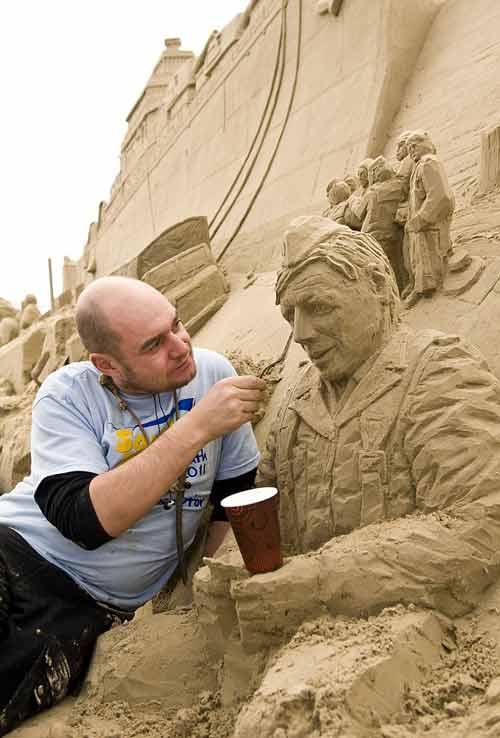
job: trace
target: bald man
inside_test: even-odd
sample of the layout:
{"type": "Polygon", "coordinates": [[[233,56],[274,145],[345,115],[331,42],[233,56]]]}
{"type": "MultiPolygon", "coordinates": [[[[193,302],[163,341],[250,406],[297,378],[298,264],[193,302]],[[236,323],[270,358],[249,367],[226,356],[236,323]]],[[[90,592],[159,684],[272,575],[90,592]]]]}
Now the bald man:
{"type": "Polygon", "coordinates": [[[259,455],[249,421],[258,408],[264,383],[255,377],[237,377],[227,359],[213,352],[195,348],[174,307],[155,289],[135,279],[113,277],[98,279],[83,291],[77,306],[77,327],[91,360],[66,366],[50,375],[40,388],[33,407],[31,474],[0,500],[0,735],[4,735],[22,719],[58,701],[71,690],[87,666],[95,641],[117,619],[131,619],[136,608],[150,600],[176,572],[184,549],[192,543],[209,499],[215,504],[207,545],[207,554],[214,553],[228,527],[220,502],[227,494],[253,486],[259,455]]]}

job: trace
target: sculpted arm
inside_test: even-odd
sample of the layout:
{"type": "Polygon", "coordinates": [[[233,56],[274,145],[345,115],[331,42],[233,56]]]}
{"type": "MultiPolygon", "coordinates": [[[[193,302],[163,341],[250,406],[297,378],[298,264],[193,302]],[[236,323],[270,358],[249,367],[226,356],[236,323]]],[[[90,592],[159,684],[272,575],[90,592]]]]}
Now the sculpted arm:
{"type": "Polygon", "coordinates": [[[276,459],[276,440],[277,426],[276,422],[271,429],[266,440],[266,447],[262,455],[260,463],[257,471],[256,482],[257,487],[277,486],[276,459]]]}
{"type": "Polygon", "coordinates": [[[368,205],[368,201],[367,192],[362,195],[356,195],[352,196],[349,200],[349,204],[351,209],[354,214],[359,220],[362,223],[366,215],[368,205]]]}
{"type": "Polygon", "coordinates": [[[423,162],[421,173],[423,186],[425,190],[426,196],[424,202],[414,218],[417,222],[415,225],[415,230],[422,230],[431,226],[449,216],[453,209],[453,197],[446,180],[446,176],[443,168],[439,161],[435,159],[428,159],[423,162]]]}

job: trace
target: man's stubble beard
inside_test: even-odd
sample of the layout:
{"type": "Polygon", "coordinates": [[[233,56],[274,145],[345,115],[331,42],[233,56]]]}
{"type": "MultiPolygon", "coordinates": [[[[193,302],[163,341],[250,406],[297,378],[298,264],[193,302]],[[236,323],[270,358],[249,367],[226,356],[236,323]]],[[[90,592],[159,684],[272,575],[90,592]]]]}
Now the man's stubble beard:
{"type": "Polygon", "coordinates": [[[121,388],[126,394],[158,394],[180,389],[190,383],[195,377],[197,373],[197,366],[194,357],[192,344],[190,344],[190,355],[193,365],[193,370],[188,378],[176,382],[168,381],[164,384],[152,384],[147,386],[138,379],[133,369],[127,364],[123,362],[123,378],[124,382],[121,388]]]}

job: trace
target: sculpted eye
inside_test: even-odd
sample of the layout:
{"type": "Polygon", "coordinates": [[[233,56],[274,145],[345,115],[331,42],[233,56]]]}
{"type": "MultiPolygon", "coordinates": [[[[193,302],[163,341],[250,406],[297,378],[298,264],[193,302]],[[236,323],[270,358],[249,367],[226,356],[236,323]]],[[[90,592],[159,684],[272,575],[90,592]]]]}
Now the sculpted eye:
{"type": "Polygon", "coordinates": [[[281,306],[281,311],[283,316],[288,323],[292,324],[294,320],[294,315],[295,313],[294,308],[291,307],[281,306]]]}
{"type": "Polygon", "coordinates": [[[315,303],[310,303],[309,308],[311,314],[315,316],[319,316],[327,314],[333,310],[333,306],[322,302],[313,302],[315,303]]]}

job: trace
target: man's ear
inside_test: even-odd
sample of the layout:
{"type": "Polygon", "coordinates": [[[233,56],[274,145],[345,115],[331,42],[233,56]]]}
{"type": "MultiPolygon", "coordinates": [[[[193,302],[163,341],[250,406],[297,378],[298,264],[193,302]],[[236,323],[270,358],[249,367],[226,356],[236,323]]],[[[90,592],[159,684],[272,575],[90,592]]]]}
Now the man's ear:
{"type": "Polygon", "coordinates": [[[384,275],[376,264],[369,264],[368,266],[369,276],[375,292],[379,297],[383,304],[387,303],[388,299],[388,287],[386,275],[384,275]]]}
{"type": "Polygon", "coordinates": [[[109,355],[104,353],[90,353],[89,359],[97,369],[100,373],[113,377],[117,373],[118,369],[117,365],[113,358],[109,355]]]}

